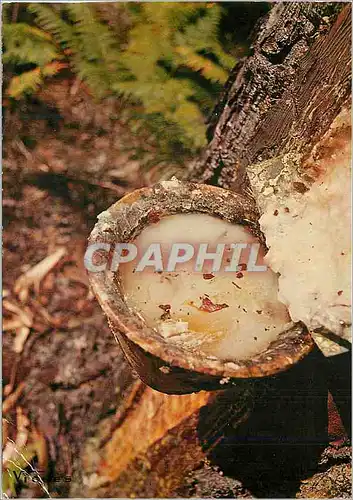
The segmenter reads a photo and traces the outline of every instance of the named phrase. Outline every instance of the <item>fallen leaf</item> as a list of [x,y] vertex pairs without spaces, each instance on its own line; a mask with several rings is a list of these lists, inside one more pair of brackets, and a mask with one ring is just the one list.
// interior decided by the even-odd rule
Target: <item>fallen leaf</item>
[[21,353],[23,351],[24,345],[28,337],[31,329],[26,326],[22,326],[16,331],[16,335],[14,339],[13,347],[13,351],[17,353]]
[[15,330],[23,326],[23,322],[19,319],[12,319],[8,320],[4,319],[3,322],[3,331],[10,331]]
[[[31,311],[28,307],[20,306],[17,305],[7,300],[3,300],[3,307],[8,311],[17,316],[16,321],[20,321],[21,322],[19,326],[26,326],[30,329],[33,323],[33,316]],[[7,327],[10,323],[5,324]]]
[[23,391],[25,386],[25,382],[21,382],[17,387],[14,392],[9,395],[5,400],[3,403],[2,410],[3,415],[4,415],[10,411],[14,406],[18,399],[21,395]]
[[18,353],[22,352],[25,343],[28,336],[30,332],[30,329],[33,325],[33,315],[31,311],[28,307],[22,306],[20,307],[12,303],[7,300],[3,302],[3,307],[13,314],[17,316],[17,317],[4,321],[3,328],[4,331],[12,330],[16,332],[16,335],[14,339],[13,350],[14,352]]
[[40,284],[45,275],[53,269],[66,253],[66,249],[63,247],[57,249],[54,253],[48,256],[40,262],[20,276],[15,282],[14,291],[18,296],[21,302],[26,302],[28,297],[30,288],[33,286],[36,293],[38,293]]

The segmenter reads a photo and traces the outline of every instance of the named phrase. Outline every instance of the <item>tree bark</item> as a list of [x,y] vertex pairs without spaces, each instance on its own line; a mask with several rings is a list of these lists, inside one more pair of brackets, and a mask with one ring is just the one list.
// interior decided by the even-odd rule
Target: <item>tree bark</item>
[[309,3],[279,3],[270,12],[261,24],[253,44],[253,54],[235,67],[228,81],[224,92],[210,119],[209,131],[210,143],[203,156],[188,175],[193,179],[240,191],[246,190],[248,183],[244,185],[245,167],[300,147],[306,148],[316,142],[328,128],[350,95],[350,6],[341,3],[334,6]]

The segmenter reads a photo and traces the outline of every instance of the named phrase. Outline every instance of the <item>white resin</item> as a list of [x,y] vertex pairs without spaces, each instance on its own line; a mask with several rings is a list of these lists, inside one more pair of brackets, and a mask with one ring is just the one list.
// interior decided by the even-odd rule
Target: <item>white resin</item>
[[[280,273],[279,286],[279,296],[288,307],[293,321],[303,321],[311,331],[323,327],[332,332],[351,341],[350,325],[351,321],[351,204],[351,156],[350,139],[344,144],[340,142],[340,148],[334,152],[324,165],[327,170],[326,174],[306,194],[289,196],[282,204],[275,202],[268,206],[260,221],[268,245],[270,249],[265,259],[273,270]],[[331,345],[329,355],[338,354],[347,350],[336,344]],[[276,209],[277,216],[273,217]]]
[[[199,272],[194,272],[195,260],[182,264],[178,264],[174,272],[156,272],[150,267],[141,272],[134,272],[139,259],[129,263],[120,264],[119,270],[127,304],[139,312],[149,326],[155,327],[164,338],[171,342],[180,343],[185,348],[191,351],[201,351],[207,355],[223,359],[245,359],[265,349],[285,327],[291,321],[286,308],[278,299],[278,277],[272,270],[257,272],[242,270],[241,273],[224,271],[232,255],[230,243],[258,243],[257,239],[244,226],[231,224],[221,219],[203,214],[180,214],[166,217],[157,223],[149,225],[134,241],[138,248],[138,258],[140,258],[151,243],[161,243],[163,251],[163,264],[165,270],[172,243],[188,243],[194,245],[197,250],[200,243],[209,243],[208,251],[215,251],[216,244],[225,243],[226,247],[220,272],[212,272],[212,261],[208,261],[208,267]],[[212,312],[199,310],[205,297],[215,304],[229,306]],[[248,262],[249,250],[242,252],[240,263]],[[261,265],[263,255],[262,248],[256,264]],[[170,305],[170,318],[165,313]]]

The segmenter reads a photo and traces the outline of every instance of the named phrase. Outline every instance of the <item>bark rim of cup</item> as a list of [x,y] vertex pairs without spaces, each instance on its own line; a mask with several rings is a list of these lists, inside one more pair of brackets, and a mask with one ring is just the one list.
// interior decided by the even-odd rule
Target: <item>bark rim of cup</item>
[[[287,369],[305,356],[312,350],[314,343],[305,325],[301,322],[293,323],[279,334],[277,339],[269,344],[268,348],[249,359],[239,360],[221,360],[197,353],[189,352],[163,338],[156,330],[146,325],[143,319],[137,313],[130,310],[124,300],[123,294],[117,283],[116,273],[109,270],[98,272],[88,272],[90,284],[102,308],[109,320],[109,324],[130,362],[144,381],[142,365],[144,356],[150,360],[154,359],[157,367],[167,375],[174,369],[218,379],[234,379],[264,377],[274,375]],[[171,181],[163,181],[151,187],[143,188],[128,194],[99,215],[98,220],[89,238],[89,244],[106,243],[130,242],[148,225],[156,222],[165,216],[181,213],[202,213],[219,217],[231,223],[246,225],[255,236],[264,244],[264,239],[258,224],[259,213],[252,198],[222,188],[172,179]],[[146,383],[153,386],[153,378]]]

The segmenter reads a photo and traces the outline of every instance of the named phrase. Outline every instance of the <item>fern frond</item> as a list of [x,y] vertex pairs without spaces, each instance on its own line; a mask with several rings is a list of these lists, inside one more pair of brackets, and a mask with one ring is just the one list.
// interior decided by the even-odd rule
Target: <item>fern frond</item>
[[190,78],[188,83],[192,90],[192,101],[197,103],[204,115],[208,115],[210,111],[214,106],[214,92],[211,90],[206,88],[195,82]]
[[20,42],[24,40],[27,36],[33,39],[37,39],[39,41],[51,41],[51,35],[37,28],[26,23],[18,23],[5,24],[3,27],[3,33],[5,38],[10,39],[10,37],[15,38],[16,42]]
[[188,154],[205,144],[205,128],[204,117],[213,106],[214,100],[235,61],[223,48],[218,33],[223,8],[215,3],[203,2],[173,3],[169,2],[155,3],[142,2],[133,4],[123,3],[119,5],[119,16],[113,11],[113,20],[108,16],[111,11],[94,4],[72,3],[49,5],[34,3],[25,7],[33,16],[31,23],[13,23],[7,18],[4,28],[4,62],[18,65],[17,73],[24,69],[24,64],[36,65],[35,69],[24,72],[10,81],[8,94],[16,98],[37,90],[45,78],[55,75],[69,65],[71,71],[87,84],[93,95],[100,99],[112,94],[128,96],[133,109],[139,109],[143,116],[133,116],[138,130],[146,125],[153,139],[158,144],[159,156],[165,158]]
[[219,82],[224,83],[228,77],[228,73],[219,66],[215,64],[210,60],[194,52],[194,50],[188,47],[184,46],[180,46],[175,49],[180,58],[181,63],[196,71],[198,71],[206,78],[212,82]]
[[77,48],[75,44],[75,39],[72,27],[65,21],[61,18],[60,12],[55,11],[53,7],[43,4],[33,3],[28,5],[29,12],[35,15],[35,22],[44,30],[52,34],[57,43],[59,43],[75,52],[76,52]]
[[185,45],[193,48],[195,52],[198,52],[214,54],[217,58],[220,64],[224,69],[229,70],[235,65],[235,59],[224,51],[218,39],[218,33],[219,25],[222,13],[222,9],[219,5],[215,4],[212,7],[207,9],[205,15],[197,19],[197,21],[192,25],[187,26],[183,32],[177,34],[177,43],[180,45]]
[[76,34],[80,39],[81,43],[81,47],[84,57],[93,60],[95,59],[105,61],[116,60],[116,52],[120,50],[116,40],[108,26],[102,22],[97,16],[94,6],[82,3],[66,4],[66,8],[74,24],[74,30]]
[[54,60],[62,57],[51,41],[51,36],[43,31],[24,23],[4,24],[3,29],[4,45],[5,47],[3,59],[4,63],[22,64],[26,64],[30,63],[42,66]]
[[145,14],[147,22],[158,24],[164,28],[168,25],[171,30],[179,30],[189,23],[192,18],[196,17],[204,7],[206,3],[194,3],[164,2],[155,4],[147,2],[143,4],[143,10]]
[[106,69],[99,64],[94,63],[80,59],[75,61],[75,70],[80,79],[85,82],[91,90],[93,94],[99,99],[105,97],[111,90],[111,84],[109,76],[106,71]]
[[[79,53],[77,53],[76,62],[79,76],[84,79],[94,92],[97,88],[100,96],[106,95],[111,89],[112,84],[117,80],[126,78],[126,69],[121,60],[121,51],[117,40],[112,31],[107,25],[100,20],[95,7],[91,5],[74,3],[75,4],[67,4],[66,8],[74,24],[73,28],[80,47]],[[101,84],[98,83],[101,78]]]
[[19,98],[24,94],[32,93],[36,91],[39,87],[42,84],[43,80],[40,68],[36,68],[25,72],[18,76],[12,78],[6,93],[11,97],[15,99]]
[[203,147],[206,143],[205,131],[205,127],[203,117],[197,105],[191,102],[183,102],[175,111],[172,115],[171,118],[175,121],[180,124],[186,135],[188,137],[192,140],[193,145],[195,148],[199,148]]

